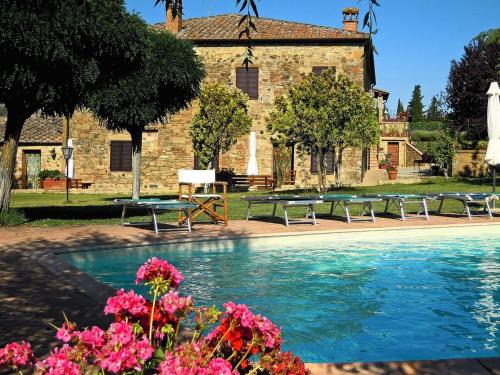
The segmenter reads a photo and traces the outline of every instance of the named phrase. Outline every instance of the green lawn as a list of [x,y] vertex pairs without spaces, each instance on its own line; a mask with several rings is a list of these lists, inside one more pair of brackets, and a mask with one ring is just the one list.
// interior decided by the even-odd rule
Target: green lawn
[[[65,193],[18,193],[14,192],[12,196],[12,207],[23,211],[28,220],[26,225],[37,226],[54,226],[84,224],[118,224],[121,212],[119,207],[112,204],[113,198],[127,198],[119,195],[95,194],[70,194],[70,204],[65,203]],[[463,181],[452,179],[446,181],[441,178],[434,178],[422,183],[409,185],[403,184],[375,186],[371,187],[346,187],[330,191],[334,193],[348,193],[352,194],[377,193],[433,193],[458,191],[463,192],[491,192],[491,185],[479,180]],[[254,191],[242,193],[230,193],[229,198],[230,219],[244,219],[246,212],[246,203],[239,198],[245,195],[269,194],[270,192]],[[458,202],[446,202],[445,211],[459,210],[462,205]],[[252,213],[257,214],[269,213],[270,206],[257,206],[252,209]],[[143,211],[130,211],[132,220],[149,220],[149,217],[141,216]],[[173,221],[176,217],[175,212],[161,215],[160,221]],[[318,205],[317,210],[319,214],[329,212],[329,205]],[[304,209],[298,208],[291,211],[292,216],[303,215]],[[288,191],[281,194],[299,193],[304,194],[311,194],[311,191]],[[175,195],[162,195],[161,198],[175,198]],[[379,204],[376,208],[380,209],[383,206]],[[433,203],[430,208],[435,208]]]

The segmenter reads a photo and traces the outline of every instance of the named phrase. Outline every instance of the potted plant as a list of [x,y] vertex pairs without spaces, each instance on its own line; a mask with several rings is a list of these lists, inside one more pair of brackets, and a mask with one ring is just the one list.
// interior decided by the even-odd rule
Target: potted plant
[[43,170],[39,172],[39,177],[42,182],[42,186],[44,190],[66,190],[66,177],[58,170]]
[[389,180],[395,180],[397,177],[398,171],[397,166],[393,163],[392,158],[390,154],[386,154],[384,160],[380,161],[379,166],[380,169],[386,169],[386,170],[388,174]]
[[388,174],[389,180],[394,180],[397,178],[398,170],[396,166],[392,164],[388,165],[387,165],[385,169],[386,169]]

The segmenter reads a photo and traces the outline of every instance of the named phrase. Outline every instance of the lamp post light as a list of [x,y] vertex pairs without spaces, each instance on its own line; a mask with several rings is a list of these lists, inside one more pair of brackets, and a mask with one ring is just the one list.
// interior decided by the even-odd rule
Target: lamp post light
[[69,159],[71,159],[73,152],[73,147],[69,146],[66,146],[61,148],[66,162],[66,200],[68,204],[69,202],[69,186],[68,165]]

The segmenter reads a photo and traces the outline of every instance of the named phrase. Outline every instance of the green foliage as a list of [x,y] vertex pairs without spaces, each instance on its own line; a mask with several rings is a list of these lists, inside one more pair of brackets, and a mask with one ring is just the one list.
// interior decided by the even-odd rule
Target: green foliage
[[330,150],[335,150],[334,166],[337,184],[340,184],[340,170],[344,149],[350,147],[363,148],[378,143],[379,135],[379,128],[372,98],[360,87],[344,75],[340,74],[336,75],[333,70],[328,69],[319,74],[311,74],[298,84],[291,88],[287,97],[277,99],[275,109],[267,120],[267,128],[270,133],[274,143],[283,144],[296,144],[300,151],[318,155],[318,177],[320,190],[326,190],[326,153]]
[[413,122],[409,124],[409,127],[410,131],[419,130],[436,131],[444,129],[445,127],[444,123],[440,121],[423,121],[421,122]]
[[467,140],[475,141],[487,138],[486,116],[487,112],[487,98],[486,93],[491,82],[498,80],[499,73],[496,67],[500,60],[500,44],[474,40],[464,48],[464,53],[460,60],[452,60],[446,89],[447,97],[447,104],[450,111],[449,116],[451,129],[455,132],[464,133]]
[[479,42],[481,43],[492,44],[500,44],[500,28],[496,28],[498,29],[492,29],[479,33],[474,39]]
[[398,99],[397,110],[397,115],[398,115],[403,112],[405,112],[404,106],[403,105],[400,99]]
[[66,176],[58,170],[50,170],[44,169],[46,170],[41,170],[38,175],[39,179],[43,181],[44,180],[48,178],[54,179],[58,179],[63,178]]
[[19,226],[25,223],[27,220],[23,212],[23,211],[18,210],[14,209],[11,209],[7,211],[0,212],[0,227],[3,226]]
[[0,103],[0,117],[7,117],[8,113],[7,109],[3,103]]
[[448,131],[445,131],[440,134],[437,140],[432,143],[429,148],[428,152],[431,158],[431,161],[437,165],[444,172],[446,179],[448,176],[447,172],[453,158],[460,148],[459,143],[456,138],[451,135]]
[[414,130],[412,131],[411,132],[411,137],[412,141],[413,141],[420,142],[418,141],[426,142],[435,141],[441,136],[442,132],[443,131],[423,130]]
[[442,108],[442,105],[436,96],[433,96],[430,104],[426,114],[426,119],[429,121],[441,121],[444,117],[444,112]]
[[96,89],[107,85],[130,72],[142,59],[141,48],[144,42],[137,30],[138,17],[126,13],[123,0],[90,1],[74,0],[0,0],[0,102],[4,103],[8,111],[8,115],[2,153],[4,157],[0,174],[0,210],[8,210],[13,174],[13,166],[20,136],[25,120],[38,111],[48,115],[58,114],[70,116],[75,109],[86,104],[89,97]]
[[192,125],[190,129],[190,135],[192,139],[195,155],[199,157],[202,168],[206,168],[210,167],[210,162],[220,154],[229,151],[232,146],[235,145],[238,139],[249,132],[251,128],[252,119],[248,114],[248,96],[240,90],[236,88],[228,88],[220,84],[208,84],[203,87],[199,98],[200,102],[200,107],[198,112],[194,116]]
[[413,91],[412,96],[407,108],[409,116],[409,122],[418,122],[424,120],[423,111],[423,101],[422,103],[423,98],[420,85],[416,85]]
[[292,149],[289,147],[284,146],[280,147],[274,147],[274,167],[276,174],[276,185],[279,189],[284,183],[288,174],[290,173],[291,167],[291,155]]

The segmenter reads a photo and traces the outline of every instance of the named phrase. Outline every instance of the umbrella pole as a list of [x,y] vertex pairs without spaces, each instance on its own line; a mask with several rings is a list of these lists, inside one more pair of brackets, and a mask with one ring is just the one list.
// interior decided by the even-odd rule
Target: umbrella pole
[[492,166],[493,170],[493,192],[496,192],[496,166]]

